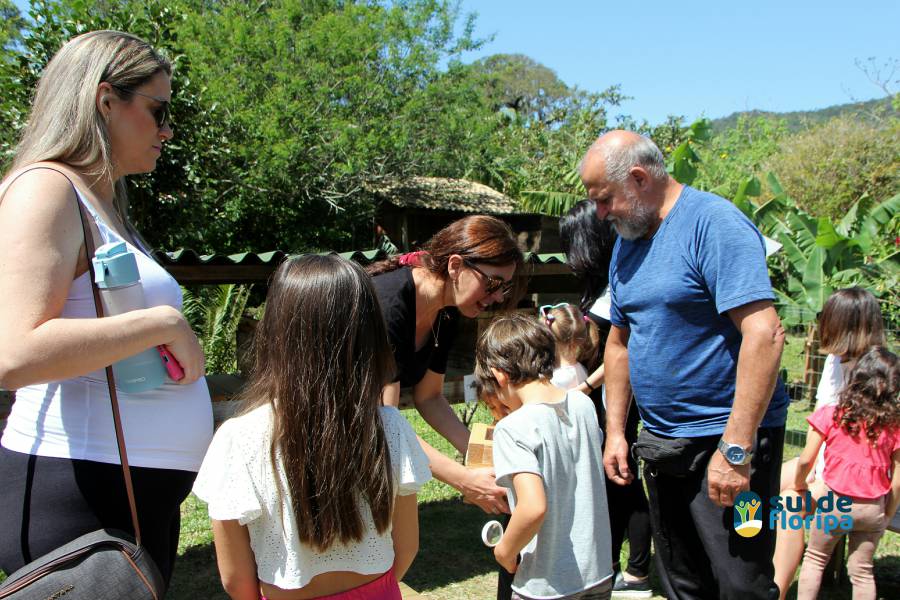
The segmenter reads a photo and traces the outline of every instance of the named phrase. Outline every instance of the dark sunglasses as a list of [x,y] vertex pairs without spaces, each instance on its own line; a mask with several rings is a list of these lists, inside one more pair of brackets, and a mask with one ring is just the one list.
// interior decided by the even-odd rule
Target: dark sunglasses
[[485,291],[489,294],[493,294],[500,290],[503,296],[507,297],[512,289],[514,283],[513,280],[507,281],[501,277],[496,275],[490,275],[484,272],[468,259],[463,259],[464,265],[473,270],[483,277],[485,281]]
[[151,111],[156,123],[157,127],[161,129],[170,123],[170,116],[169,101],[158,97],[146,94],[114,84],[109,84],[114,88],[125,93],[138,95],[158,102],[160,105]]

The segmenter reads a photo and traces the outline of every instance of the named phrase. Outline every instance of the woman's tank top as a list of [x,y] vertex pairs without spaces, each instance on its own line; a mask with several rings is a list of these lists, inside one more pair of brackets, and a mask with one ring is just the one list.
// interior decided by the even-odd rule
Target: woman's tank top
[[[98,370],[75,378],[19,388],[0,443],[9,450],[41,456],[91,460],[106,463],[119,463],[105,370]],[[213,425],[210,398],[205,379],[201,378],[192,384],[182,385],[168,382],[161,387],[137,394],[117,392],[129,462],[133,466],[197,471],[212,437]],[[177,282],[141,248],[137,248],[110,229],[76,187],[76,194],[95,222],[103,242],[124,241],[136,256],[147,307],[166,304],[181,310],[182,294]],[[96,318],[89,271],[73,280],[60,318]]]

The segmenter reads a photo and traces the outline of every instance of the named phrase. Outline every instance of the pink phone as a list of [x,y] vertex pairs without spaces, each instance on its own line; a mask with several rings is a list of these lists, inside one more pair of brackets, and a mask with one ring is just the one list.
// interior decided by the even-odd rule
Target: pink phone
[[179,381],[184,378],[184,372],[177,360],[164,345],[157,346],[157,348],[165,366],[169,376],[174,381]]

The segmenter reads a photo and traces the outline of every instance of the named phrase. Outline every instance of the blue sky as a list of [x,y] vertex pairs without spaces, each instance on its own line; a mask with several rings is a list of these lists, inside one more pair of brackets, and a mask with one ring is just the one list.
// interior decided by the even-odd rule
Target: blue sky
[[[645,0],[641,2],[599,0],[462,0],[462,12],[478,12],[476,36],[494,38],[479,51],[464,57],[466,63],[494,53],[523,53],[554,70],[565,83],[596,92],[620,83],[624,93],[632,98],[617,111],[656,124],[672,113],[692,119],[703,115],[714,118],[749,109],[777,111],[808,110],[883,95],[853,63],[874,56],[880,64],[900,57],[900,0],[855,0],[847,3],[830,0],[758,0],[739,2],[732,0]],[[27,0],[14,0],[20,8],[27,6]]]
[[619,112],[658,124],[670,113],[693,119],[702,115],[714,118],[749,109],[782,111],[814,109],[883,95],[854,64],[854,60],[876,57],[880,65],[889,59],[900,59],[900,0],[836,2],[832,0],[755,0],[751,2],[684,0],[646,0],[639,2],[596,0],[462,0],[463,12],[478,12],[476,36],[495,36],[481,51],[464,57],[466,62],[495,53],[522,53],[553,69],[565,83],[598,92],[613,84],[621,84],[623,93],[634,98],[621,106]]

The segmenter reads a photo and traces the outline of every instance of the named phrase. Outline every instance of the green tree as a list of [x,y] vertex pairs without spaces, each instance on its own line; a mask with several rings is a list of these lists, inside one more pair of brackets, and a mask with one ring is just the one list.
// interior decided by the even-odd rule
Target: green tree
[[97,29],[116,29],[130,32],[147,40],[170,58],[174,66],[172,116],[176,137],[167,145],[154,173],[133,179],[130,194],[132,217],[152,244],[169,250],[184,244],[201,246],[207,230],[214,228],[208,207],[222,188],[220,165],[229,152],[228,121],[215,106],[204,100],[202,87],[192,76],[192,65],[181,46],[178,28],[186,17],[185,7],[177,2],[154,0],[97,1],[71,0],[64,2],[38,0],[33,2],[27,35],[19,48],[4,50],[7,60],[0,61],[0,150],[5,168],[27,118],[31,94],[44,66],[67,40],[81,33]]
[[494,135],[498,123],[471,71],[458,63],[460,53],[475,46],[472,17],[462,18],[455,3],[435,0],[386,1],[282,0],[251,4],[235,0],[126,0],[122,2],[74,0],[36,0],[22,48],[5,48],[0,101],[0,150],[7,161],[27,116],[30,95],[43,66],[66,40],[84,31],[103,28],[123,29],[145,38],[170,57],[175,67],[172,108],[175,133],[153,174],[134,179],[130,196],[134,221],[154,245],[167,249],[188,246],[203,251],[346,249],[372,243],[372,200],[362,191],[369,180],[413,174],[460,176],[483,173],[481,155]]
[[[451,2],[420,0],[390,3],[274,0],[260,5],[228,0],[216,4],[216,11],[191,14],[182,30],[197,77],[205,83],[207,97],[224,111],[241,134],[241,143],[231,146],[229,162],[232,188],[222,200],[221,214],[228,226],[216,248],[346,249],[371,244],[372,201],[362,192],[366,183],[383,177],[410,174],[460,174],[460,156],[467,148],[464,123],[479,121],[465,101],[474,97],[463,74],[454,68],[443,72],[438,65],[475,46],[465,21],[459,38],[454,31],[460,16]],[[426,153],[420,143],[423,136],[431,144]]]
[[473,66],[475,72],[483,77],[483,85],[494,110],[508,109],[528,119],[550,124],[566,116],[567,107],[578,102],[585,94],[568,86],[549,68],[524,55],[518,54],[495,54],[476,61]]
[[25,27],[25,22],[19,10],[11,0],[0,0],[0,48],[7,49],[20,42],[22,38],[21,31]]

